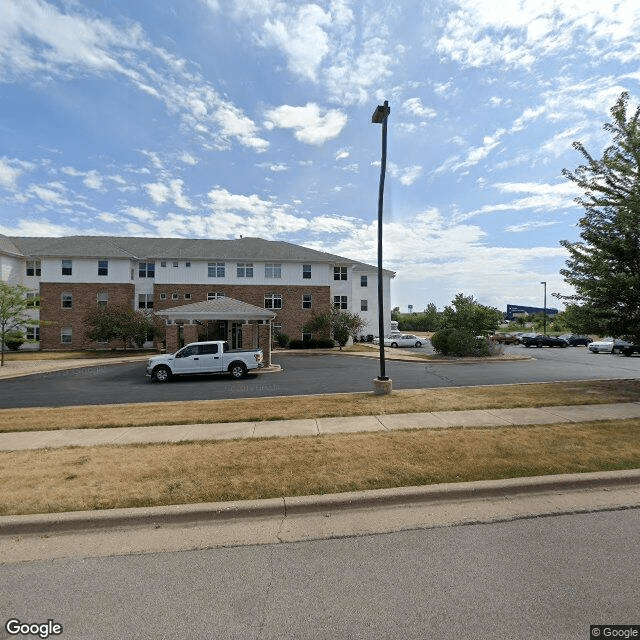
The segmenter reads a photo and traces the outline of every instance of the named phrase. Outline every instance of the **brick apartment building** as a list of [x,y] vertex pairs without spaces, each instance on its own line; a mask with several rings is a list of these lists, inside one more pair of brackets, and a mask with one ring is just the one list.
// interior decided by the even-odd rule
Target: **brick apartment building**
[[[33,316],[43,321],[43,326],[26,328],[27,336],[39,349],[54,350],[105,347],[85,340],[83,319],[88,311],[98,306],[125,304],[141,310],[151,310],[166,321],[168,351],[181,340],[191,341],[199,338],[228,339],[233,347],[254,347],[269,334],[252,325],[269,325],[272,333],[281,332],[293,339],[303,338],[303,326],[316,314],[327,312],[333,307],[357,313],[368,323],[363,334],[378,334],[377,268],[354,260],[288,243],[254,238],[227,240],[93,236],[47,237],[11,237],[0,235],[0,279],[11,284],[21,284],[40,297],[40,306],[33,309]],[[393,271],[383,272],[385,333],[390,327],[389,289]]]

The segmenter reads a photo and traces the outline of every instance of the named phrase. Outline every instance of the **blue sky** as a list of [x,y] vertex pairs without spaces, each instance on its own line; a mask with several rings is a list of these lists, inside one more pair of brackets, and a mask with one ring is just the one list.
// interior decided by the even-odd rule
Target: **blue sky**
[[15,235],[93,234],[233,238],[241,235],[288,241],[376,264],[377,208],[382,127],[370,123],[373,110],[386,99],[390,104],[387,181],[385,191],[384,266],[398,273],[391,287],[391,305],[421,310],[431,301],[441,308],[460,292],[504,310],[507,303],[542,306],[544,280],[548,283],[548,306],[557,305],[551,292],[570,293],[558,272],[566,258],[558,240],[575,240],[582,211],[575,203],[576,188],[561,175],[562,168],[575,168],[582,159],[570,144],[578,139],[597,156],[609,141],[602,128],[617,97],[626,89],[635,107],[640,77],[640,0],[559,0],[460,0],[406,1],[333,0],[310,2],[266,0],[2,0],[0,31],[0,233]]

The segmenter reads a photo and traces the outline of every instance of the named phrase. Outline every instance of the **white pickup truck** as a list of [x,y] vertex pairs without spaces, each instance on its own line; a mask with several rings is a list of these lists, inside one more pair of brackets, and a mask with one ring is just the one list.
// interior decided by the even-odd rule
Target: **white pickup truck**
[[173,354],[159,355],[148,359],[146,367],[146,375],[156,382],[165,383],[173,376],[187,374],[197,374],[228,373],[235,379],[243,378],[249,370],[255,370],[264,366],[262,350],[230,350],[227,341],[209,341],[189,343]]

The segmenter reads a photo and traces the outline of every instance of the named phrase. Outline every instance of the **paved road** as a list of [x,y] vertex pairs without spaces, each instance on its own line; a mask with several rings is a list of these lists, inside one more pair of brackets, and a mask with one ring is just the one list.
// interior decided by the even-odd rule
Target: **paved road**
[[24,622],[40,622],[52,619],[63,626],[64,640],[139,638],[144,639],[206,638],[230,640],[303,639],[494,640],[587,640],[591,623],[639,624],[638,594],[640,510],[631,510],[528,519],[484,525],[459,526],[321,541],[102,558],[79,558],[1,566],[0,610],[5,620],[13,616]]
[[[380,373],[378,359],[344,356],[287,354],[278,354],[273,360],[284,368],[280,373],[256,375],[240,381],[214,376],[179,378],[165,385],[149,383],[144,374],[144,363],[109,365],[50,373],[0,381],[0,408],[39,406],[68,406],[72,405],[254,397],[359,391],[371,391],[373,379]],[[436,364],[428,362],[411,362],[387,361],[386,373],[393,379],[394,388],[400,389],[440,387],[609,378],[635,378],[640,376],[640,358],[606,354],[593,354],[584,348],[548,349],[526,349],[522,347],[509,347],[506,352],[535,356],[535,360],[488,362],[477,362],[469,364]]]

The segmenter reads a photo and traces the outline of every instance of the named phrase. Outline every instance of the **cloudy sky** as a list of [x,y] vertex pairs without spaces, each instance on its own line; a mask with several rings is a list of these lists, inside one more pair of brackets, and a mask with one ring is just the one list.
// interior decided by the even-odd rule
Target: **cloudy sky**
[[0,27],[0,233],[15,235],[91,234],[231,238],[241,235],[288,241],[376,264],[378,182],[380,169],[381,127],[370,122],[375,106],[388,99],[390,106],[384,237],[384,266],[397,272],[391,291],[391,305],[421,310],[431,301],[441,308],[460,292],[504,310],[507,303],[542,305],[544,280],[548,282],[549,306],[558,305],[551,292],[569,292],[558,273],[566,258],[558,240],[577,238],[576,223],[582,213],[573,201],[578,192],[560,173],[563,168],[575,168],[582,159],[570,144],[578,139],[597,156],[609,141],[602,128],[619,93],[627,89],[635,106],[640,76],[640,0],[399,0],[153,0],[2,0]]

